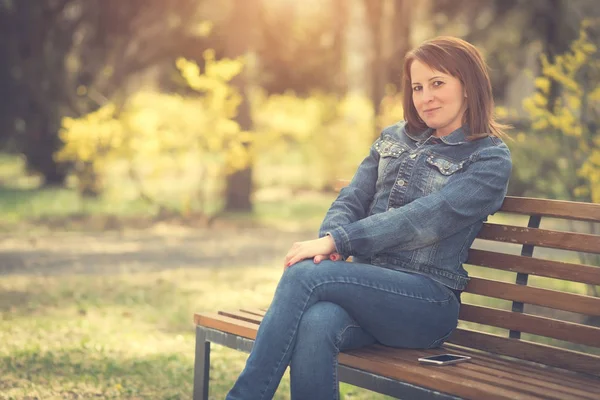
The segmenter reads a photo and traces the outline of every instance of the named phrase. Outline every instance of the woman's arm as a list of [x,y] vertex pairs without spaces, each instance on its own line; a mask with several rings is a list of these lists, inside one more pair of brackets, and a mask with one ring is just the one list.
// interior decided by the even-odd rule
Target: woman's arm
[[369,155],[362,161],[349,185],[341,189],[340,193],[327,212],[319,230],[319,238],[324,236],[333,229],[357,221],[366,217],[367,213],[375,192],[375,187],[378,176],[379,154],[375,148],[375,142],[370,148]]
[[509,150],[504,144],[482,150],[465,172],[454,175],[441,190],[416,200],[402,207],[373,215],[357,221],[338,226],[328,231],[334,240],[336,249],[344,258],[351,255],[360,256],[370,256],[391,248],[402,250],[412,250],[430,245],[455,233],[495,212],[501,207],[507,188],[512,166]]

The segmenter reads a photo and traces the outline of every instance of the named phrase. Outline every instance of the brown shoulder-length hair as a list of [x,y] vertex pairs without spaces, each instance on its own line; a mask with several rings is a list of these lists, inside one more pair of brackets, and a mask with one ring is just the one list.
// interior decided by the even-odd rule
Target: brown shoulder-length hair
[[450,75],[460,80],[465,89],[467,97],[467,105],[463,120],[463,124],[467,123],[470,129],[467,135],[470,140],[491,135],[499,137],[506,137],[504,130],[510,127],[499,123],[494,118],[494,102],[488,68],[480,52],[476,47],[461,39],[447,36],[442,36],[424,42],[405,56],[403,71],[403,105],[405,118],[409,132],[414,133],[421,132],[429,127],[420,119],[413,103],[410,70],[413,61],[417,60],[433,69]]

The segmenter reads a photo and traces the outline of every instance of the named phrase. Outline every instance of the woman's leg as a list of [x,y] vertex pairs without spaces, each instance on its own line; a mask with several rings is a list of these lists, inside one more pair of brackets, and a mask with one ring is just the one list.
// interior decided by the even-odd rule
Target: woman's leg
[[339,398],[339,385],[337,375],[337,357],[340,350],[360,348],[375,342],[375,338],[363,330],[353,318],[340,306],[330,302],[321,301],[310,307],[303,315],[297,333],[297,338],[290,365],[291,389],[291,400],[302,400],[306,399],[317,400],[330,400]]
[[243,371],[226,399],[271,399],[287,366],[291,360],[301,319],[306,311],[319,301],[328,301],[341,306],[367,332],[375,337],[378,342],[392,347],[425,348],[436,345],[457,326],[459,305],[453,293],[442,285],[423,275],[406,273],[366,264],[324,261],[316,265],[310,260],[305,260],[284,271],[270,307],[260,325],[254,346]]

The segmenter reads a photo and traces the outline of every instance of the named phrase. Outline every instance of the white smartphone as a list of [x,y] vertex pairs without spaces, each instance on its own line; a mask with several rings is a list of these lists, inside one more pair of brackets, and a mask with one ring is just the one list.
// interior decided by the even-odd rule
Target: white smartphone
[[471,357],[459,355],[449,354],[443,354],[441,355],[431,356],[419,358],[418,361],[422,363],[441,366],[446,365],[454,364],[470,360]]

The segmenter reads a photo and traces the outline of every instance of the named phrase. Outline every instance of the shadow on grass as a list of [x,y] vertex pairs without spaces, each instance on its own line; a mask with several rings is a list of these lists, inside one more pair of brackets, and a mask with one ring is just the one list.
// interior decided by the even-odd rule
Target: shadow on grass
[[280,232],[268,229],[245,228],[241,229],[228,228],[217,230],[188,230],[184,233],[168,233],[139,232],[132,234],[106,233],[94,235],[88,234],[57,234],[53,237],[24,239],[14,243],[5,242],[4,247],[0,241],[0,275],[43,275],[47,276],[73,274],[107,274],[156,271],[186,268],[224,267],[250,265],[270,265],[276,259],[281,259],[294,241],[310,239],[314,232]]
[[[176,282],[168,281],[157,276],[143,276],[139,282],[135,282],[135,277],[126,280],[108,277],[104,279],[100,278],[89,281],[82,277],[69,277],[65,279],[55,279],[51,281],[40,279],[33,280],[18,289],[4,289],[0,291],[0,312],[9,312],[15,315],[36,314],[43,314],[47,309],[62,310],[77,307],[83,315],[88,308],[104,308],[109,309],[117,307],[130,308],[143,306],[153,308],[157,310],[170,308],[183,302],[191,295]],[[5,320],[11,315],[4,315]]]
[[82,347],[83,348],[64,348],[54,351],[41,352],[37,349],[21,350],[0,358],[0,371],[3,378],[0,382],[0,392],[5,393],[23,386],[25,382],[39,390],[53,391],[52,395],[68,395],[73,385],[77,386],[77,393],[106,397],[122,397],[168,399],[191,398],[193,375],[193,364],[188,356],[177,354],[159,354],[133,358],[128,356],[109,353],[105,351]]

